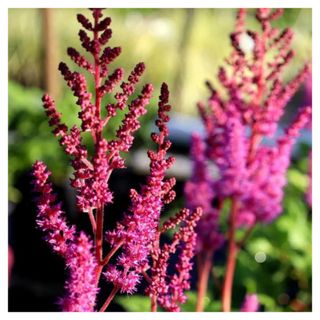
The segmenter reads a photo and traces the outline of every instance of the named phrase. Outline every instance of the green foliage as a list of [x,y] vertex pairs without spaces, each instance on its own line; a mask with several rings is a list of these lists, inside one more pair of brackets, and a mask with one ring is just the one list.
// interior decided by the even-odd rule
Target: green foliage
[[[219,312],[221,309],[221,304],[220,300],[214,300],[210,291],[208,291],[205,298],[204,299],[204,311],[207,312]],[[189,291],[191,292],[187,292],[186,297],[187,295],[187,302],[183,305],[181,307],[181,311],[184,312],[194,312],[196,308],[197,297],[197,293],[194,291]]]
[[50,167],[53,166],[58,177],[66,173],[65,168],[66,160],[63,155],[59,150],[58,144],[52,136],[41,106],[41,98],[42,94],[40,90],[35,88],[26,90],[21,86],[13,82],[9,82],[9,199],[14,202],[19,201],[19,191],[15,187],[15,181],[17,181],[17,177],[30,168],[33,162],[37,159],[41,159],[46,161]]
[[151,307],[150,300],[150,298],[146,296],[137,295],[133,295],[131,296],[119,296],[116,298],[116,302],[123,307],[126,311],[131,312],[149,312]]

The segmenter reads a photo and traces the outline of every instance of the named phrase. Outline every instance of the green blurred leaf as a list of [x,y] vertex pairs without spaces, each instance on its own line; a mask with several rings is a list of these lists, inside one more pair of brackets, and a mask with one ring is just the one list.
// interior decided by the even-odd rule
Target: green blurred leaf
[[295,169],[290,169],[288,172],[288,179],[289,183],[290,183],[302,192],[304,192],[306,189],[308,185],[308,176],[305,174]]
[[150,298],[145,296],[135,295],[131,295],[133,296],[119,296],[116,298],[116,302],[122,306],[126,311],[131,312],[149,312],[151,304],[150,303]]

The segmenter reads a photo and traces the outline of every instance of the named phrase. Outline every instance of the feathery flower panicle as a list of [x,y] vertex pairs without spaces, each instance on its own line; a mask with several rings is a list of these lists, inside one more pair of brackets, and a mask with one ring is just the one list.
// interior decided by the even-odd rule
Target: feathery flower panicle
[[97,263],[93,253],[93,247],[91,242],[85,233],[81,232],[80,234],[68,248],[68,253],[66,257],[66,264],[69,270],[70,276],[65,285],[67,293],[64,299],[60,302],[64,311],[73,312],[93,312],[95,308],[96,298],[98,291],[95,271],[97,266]]
[[310,72],[310,65],[306,64],[298,74],[286,84],[282,80],[282,74],[294,55],[291,45],[294,32],[289,28],[282,31],[272,26],[272,22],[282,16],[283,10],[257,9],[256,17],[261,27],[261,32],[245,29],[245,22],[246,10],[242,9],[238,12],[235,32],[231,34],[231,43],[233,51],[227,61],[227,65],[220,68],[218,78],[227,95],[225,100],[209,82],[206,82],[211,94],[209,98],[207,108],[203,103],[199,103],[198,107],[205,126],[206,134],[204,141],[206,142],[205,149],[206,160],[212,161],[218,170],[218,178],[212,181],[212,188],[216,198],[222,200],[230,196],[238,201],[238,225],[250,226],[257,222],[270,222],[282,212],[283,189],[286,183],[286,175],[287,169],[290,164],[290,154],[294,143],[299,133],[306,125],[307,119],[311,119],[311,111],[307,106],[298,116],[300,123],[296,122],[288,130],[286,135],[279,139],[275,147],[268,147],[261,143],[263,137],[272,137],[277,129],[279,120],[284,113],[286,105]]
[[95,269],[97,265],[94,257],[91,252],[92,246],[87,236],[83,232],[77,237],[74,226],[69,227],[61,207],[61,203],[56,203],[56,196],[53,192],[51,183],[47,180],[51,174],[43,162],[37,161],[33,164],[34,190],[41,195],[37,198],[38,208],[38,214],[37,223],[40,229],[46,233],[46,240],[54,250],[64,258],[70,275],[65,287],[67,291],[66,297],[60,301],[64,311],[80,311],[85,312],[94,311],[95,302],[97,291]]
[[[193,265],[191,261],[195,254],[196,240],[196,236],[195,227],[202,214],[202,208],[197,208],[190,214],[188,209],[181,210],[177,215],[177,221],[171,220],[170,227],[173,227],[181,221],[181,217],[185,218],[180,227],[173,236],[171,243],[167,243],[154,254],[153,259],[153,265],[151,269],[151,283],[147,289],[148,295],[152,298],[156,298],[157,302],[167,311],[176,312],[180,311],[180,305],[186,302],[187,298],[184,292],[190,288],[190,272]],[[175,273],[171,275],[168,275],[169,263],[170,256],[178,252],[178,261],[175,266]],[[166,223],[165,228],[166,229],[170,226]]]
[[245,297],[245,298],[240,311],[243,312],[257,312],[259,309],[259,303],[258,296],[255,294],[247,294]]
[[[79,35],[82,47],[94,57],[92,63],[79,53],[76,49],[69,47],[67,52],[71,59],[80,67],[88,71],[93,75],[96,87],[95,102],[92,101],[92,95],[88,90],[86,77],[79,72],[73,71],[62,61],[59,65],[59,70],[76,98],[76,103],[80,108],[79,117],[81,121],[81,128],[73,127],[69,130],[67,126],[61,122],[61,114],[57,112],[54,102],[50,96],[44,95],[43,99],[44,107],[49,118],[49,124],[54,127],[55,136],[60,136],[60,144],[65,147],[65,152],[72,156],[72,165],[74,169],[74,176],[71,180],[73,186],[77,191],[77,204],[80,211],[86,212],[112,202],[113,196],[107,185],[108,178],[112,170],[125,167],[124,161],[121,156],[120,152],[128,152],[133,142],[133,133],[140,128],[139,117],[146,113],[146,106],[149,102],[153,91],[153,87],[150,83],[144,86],[140,95],[132,101],[128,107],[129,111],[123,120],[122,125],[117,131],[115,140],[107,142],[102,136],[102,131],[110,119],[116,115],[117,108],[123,110],[127,105],[129,97],[135,93],[136,87],[145,69],[145,65],[139,62],[129,76],[127,82],[121,82],[125,72],[121,67],[110,73],[109,66],[121,53],[121,47],[104,47],[111,37],[112,33],[110,27],[111,19],[107,17],[101,21],[102,10],[93,8],[93,23],[81,14],[77,16],[78,20],[86,30],[80,30]],[[86,149],[82,142],[81,134],[86,131],[90,132],[95,143],[95,154],[91,160]],[[114,92],[119,84],[122,91],[113,93],[116,103],[106,105],[107,115],[103,120],[101,116],[101,101],[104,96]],[[88,36],[87,31],[93,32],[93,39]]]
[[61,208],[61,203],[57,202],[57,198],[52,189],[52,184],[47,180],[51,174],[47,169],[46,165],[42,162],[36,161],[33,166],[33,179],[34,191],[40,195],[37,199],[38,212],[36,221],[39,228],[46,233],[45,239],[56,252],[65,257],[68,250],[69,243],[73,242],[75,238],[75,230],[74,226],[68,226],[63,210]]
[[[272,25],[283,13],[283,9],[256,9],[256,18],[261,30],[252,30],[245,28],[247,9],[240,9],[237,14],[235,30],[230,36],[232,51],[225,64],[220,67],[217,76],[222,89],[218,91],[210,82],[206,83],[210,93],[207,104],[198,103],[199,112],[205,128],[201,158],[192,150],[194,167],[191,180],[186,184],[185,191],[188,208],[198,205],[203,208],[204,213],[197,229],[200,243],[203,235],[207,240],[208,226],[213,226],[210,231],[214,240],[218,231],[217,220],[226,200],[230,200],[230,213],[227,221],[228,229],[226,234],[229,241],[226,272],[222,290],[222,307],[224,311],[231,311],[232,286],[237,255],[255,224],[271,222],[281,214],[287,171],[290,165],[292,149],[302,129],[306,127],[311,119],[311,108],[307,106],[301,109],[296,118],[281,137],[275,137],[281,117],[285,114],[285,107],[311,72],[311,65],[307,62],[291,80],[284,82],[283,73],[295,55],[291,47],[294,33],[290,28],[280,30]],[[219,243],[217,239],[217,245],[203,247],[199,255],[198,308],[203,308],[202,297],[204,297],[212,261],[212,256]],[[209,168],[208,163],[214,166],[218,172],[216,176],[207,181],[199,167]],[[244,238],[237,242],[236,231],[240,226],[246,229]],[[274,139],[274,146],[269,146],[264,143],[265,138]],[[209,188],[206,195],[201,194],[195,197],[192,193],[202,193]],[[212,215],[214,208],[217,213]]]
[[[137,87],[145,70],[144,62],[138,63],[125,81],[123,68],[112,69],[111,64],[121,53],[121,48],[106,46],[112,35],[110,17],[103,18],[102,9],[92,9],[92,20],[81,14],[77,15],[78,22],[84,27],[79,32],[80,44],[93,58],[88,59],[72,46],[67,49],[68,55],[75,64],[86,71],[94,80],[94,94],[89,91],[86,76],[78,71],[72,71],[63,61],[59,65],[59,70],[73,94],[80,109],[78,115],[81,122],[81,127],[75,125],[70,128],[62,122],[61,115],[57,110],[54,100],[46,93],[42,99],[44,108],[54,133],[66,153],[71,156],[71,164],[74,170],[70,183],[76,192],[77,206],[80,211],[88,213],[94,235],[94,244],[83,231],[77,235],[74,226],[69,227],[61,207],[52,191],[51,183],[47,181],[50,173],[42,162],[37,161],[33,166],[35,191],[41,194],[38,199],[38,215],[37,224],[46,234],[46,238],[55,251],[59,252],[64,258],[69,271],[69,277],[65,284],[66,296],[60,301],[64,311],[95,311],[99,280],[105,266],[108,265],[104,273],[107,280],[113,283],[115,289],[110,294],[100,311],[104,311],[118,290],[123,293],[133,293],[146,270],[150,268],[150,255],[155,252],[154,243],[159,234],[160,212],[165,204],[173,200],[175,194],[172,188],[175,183],[175,178],[165,179],[165,172],[174,163],[174,158],[165,156],[171,144],[167,137],[169,133],[166,124],[169,120],[167,113],[172,107],[168,104],[169,92],[166,84],[162,84],[157,124],[160,133],[152,133],[152,139],[157,145],[157,150],[147,152],[150,159],[150,175],[139,193],[135,190],[131,190],[131,205],[123,220],[119,221],[115,230],[107,232],[107,241],[111,248],[108,254],[104,256],[103,219],[105,206],[113,201],[114,194],[109,187],[108,180],[114,169],[126,168],[122,153],[130,150],[134,139],[133,135],[140,127],[139,118],[147,112],[146,108],[152,96],[153,87],[150,83],[143,86],[140,94],[136,95]],[[112,117],[116,116],[117,110],[128,110],[112,141],[108,141],[103,136],[103,131]],[[94,145],[94,152],[90,154],[81,137],[87,132],[91,135]],[[105,107],[107,115],[101,116],[102,100],[107,94],[111,100]],[[110,262],[111,257],[121,248],[114,263]]]
[[282,210],[282,202],[284,194],[284,188],[287,182],[286,176],[288,168],[290,164],[291,152],[295,142],[302,128],[306,126],[309,121],[311,114],[311,107],[304,107],[299,112],[295,120],[286,130],[283,136],[279,137],[276,145],[272,147],[262,146],[258,149],[255,159],[248,168],[249,176],[253,191],[242,197],[242,207],[239,212],[238,217],[238,225],[251,225],[256,222],[270,222],[280,214]]
[[[191,261],[195,252],[196,239],[195,226],[202,213],[202,209],[196,208],[191,215],[188,209],[180,210],[176,216],[166,220],[160,229],[160,214],[163,207],[174,199],[175,193],[172,189],[175,183],[175,178],[165,179],[165,173],[173,164],[175,158],[167,157],[167,152],[170,147],[171,143],[168,139],[169,132],[166,123],[170,120],[167,114],[170,110],[168,86],[164,83],[161,88],[159,100],[158,118],[155,123],[160,132],[150,134],[157,147],[156,151],[149,150],[148,155],[150,162],[150,173],[145,184],[141,189],[140,193],[132,188],[131,193],[131,206],[123,219],[114,230],[107,232],[106,237],[113,251],[120,247],[122,251],[117,257],[114,264],[110,264],[104,274],[107,281],[113,283],[114,287],[124,293],[132,294],[144,276],[149,283],[146,292],[152,300],[153,305],[159,304],[168,311],[180,311],[180,304],[187,302],[184,291],[190,289],[190,271],[192,267]],[[171,243],[160,246],[160,236],[169,229],[176,228],[180,223],[180,228],[175,234]],[[177,253],[179,257],[176,266],[176,274],[168,276],[168,264],[170,256]],[[150,275],[146,274],[150,268]]]
[[[170,168],[174,160],[172,157],[166,157],[166,153],[170,146],[169,140],[165,140],[169,134],[166,123],[170,118],[164,113],[170,111],[171,107],[168,103],[169,93],[167,85],[163,84],[161,88],[158,116],[156,123],[159,129],[159,133],[152,133],[152,140],[159,146],[157,151],[148,150],[148,155],[150,159],[150,173],[147,179],[146,185],[142,186],[140,194],[132,188],[130,195],[131,199],[131,205],[122,222],[118,224],[115,230],[106,233],[106,237],[112,248],[119,246],[122,242],[122,252],[117,259],[116,265],[111,265],[105,274],[106,279],[112,283],[115,278],[119,279],[116,285],[120,288],[122,292],[133,293],[137,285],[141,279],[141,273],[149,268],[149,258],[152,248],[152,243],[157,235],[160,216],[160,213],[165,203],[172,201],[175,194],[171,189],[175,183],[175,179],[171,178],[167,180],[164,179],[166,170]],[[130,276],[130,286],[126,285]]]

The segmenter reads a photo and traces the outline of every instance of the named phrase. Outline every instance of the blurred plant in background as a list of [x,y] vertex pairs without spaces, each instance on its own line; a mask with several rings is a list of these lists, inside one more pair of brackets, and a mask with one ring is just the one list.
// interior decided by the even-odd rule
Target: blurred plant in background
[[[284,130],[279,126],[281,118],[286,112],[287,105],[301,85],[310,77],[311,67],[308,61],[303,63],[299,71],[287,82],[283,82],[283,71],[288,68],[296,53],[290,48],[294,34],[291,28],[280,29],[273,26],[273,22],[283,15],[284,9],[256,9],[255,17],[261,28],[249,30],[246,23],[247,9],[239,9],[236,20],[235,29],[229,36],[233,50],[224,65],[220,66],[217,74],[222,90],[217,89],[208,80],[207,84],[210,94],[206,104],[199,102],[197,106],[205,128],[205,134],[203,138],[193,134],[192,144],[193,174],[185,189],[186,203],[189,208],[201,206],[205,212],[198,226],[198,294],[197,311],[202,311],[209,276],[214,259],[214,254],[223,244],[222,230],[228,245],[221,295],[222,311],[232,311],[233,285],[238,256],[246,244],[251,233],[258,224],[270,224],[283,212],[282,205],[284,194],[284,189],[287,184],[287,172],[291,162],[291,153],[301,133],[311,122],[311,105],[305,105],[297,111],[294,119]],[[229,214],[218,222],[227,200]]]
[[[41,235],[37,234],[34,240],[26,237],[34,227],[25,216],[34,211],[25,201],[28,196],[28,170],[35,158],[41,158],[53,171],[54,183],[62,186],[60,193],[68,199],[67,208],[74,208],[73,197],[65,184],[65,178],[71,173],[66,171],[68,160],[55,141],[51,138],[50,129],[43,115],[41,97],[43,90],[47,88],[45,70],[47,49],[42,40],[45,30],[45,15],[41,9],[9,9],[9,197],[11,210],[9,239],[15,252],[15,265],[12,272],[9,305],[10,310],[39,310],[43,308],[56,310],[54,298],[63,290],[63,279],[59,278],[48,280],[43,271],[54,265],[63,272],[63,266],[41,251]],[[172,151],[177,157],[177,164],[173,166],[173,174],[179,173],[177,188],[177,199],[169,209],[172,213],[182,202],[183,184],[189,177],[191,166],[188,154],[191,132],[203,128],[200,122],[193,116],[197,113],[194,104],[205,96],[206,88],[202,85],[205,79],[210,79],[231,49],[226,40],[232,30],[236,11],[232,9],[110,9],[116,37],[122,39],[124,53],[117,63],[130,70],[141,56],[152,72],[146,75],[146,81],[152,82],[158,87],[164,79],[173,89],[172,104],[176,106],[180,114],[173,117],[170,128],[173,143]],[[245,292],[259,292],[260,310],[271,311],[309,310],[311,302],[311,215],[303,194],[308,186],[308,147],[311,143],[309,134],[304,135],[294,153],[293,163],[289,171],[283,213],[276,222],[268,226],[258,226],[251,235],[250,243],[240,255],[235,277],[234,290],[238,293],[234,300],[234,308],[240,308]],[[298,54],[284,75],[285,81],[292,77],[303,61],[310,60],[311,52],[311,9],[288,9],[281,20],[274,24],[279,28],[291,26],[295,33],[293,48]],[[152,99],[149,114],[142,118],[142,128],[133,147],[138,152],[128,159],[130,168],[114,182],[119,190],[124,190],[128,179],[134,179],[137,187],[146,173],[147,159],[139,157],[139,150],[149,148],[148,137],[155,117],[156,101]],[[55,57],[56,61],[67,58],[63,50],[67,43],[74,47],[77,39],[73,36],[78,24],[72,18],[79,9],[51,9],[54,17]],[[67,126],[77,122],[73,96],[62,87],[57,86],[57,101]],[[149,298],[137,295],[129,299],[125,296],[120,296],[110,310],[149,311]],[[214,275],[209,281],[209,288],[218,287],[224,269],[223,262],[225,258],[223,249],[217,252]],[[206,311],[218,311],[222,308],[218,300],[219,292],[210,290],[204,300]],[[192,273],[192,291],[188,293],[188,302],[182,307],[182,311],[194,311],[196,302],[196,273]],[[299,91],[289,106],[289,115],[284,122],[291,118],[297,108],[303,104],[303,92]],[[39,247],[38,254],[27,257],[21,248],[26,239]],[[121,121],[122,113],[113,121],[107,134],[111,134]],[[248,19],[248,27],[257,27],[254,17],[250,12]],[[58,77],[58,71],[52,68],[52,77]],[[116,204],[119,213],[125,204]],[[30,264],[34,259],[35,265],[25,266],[25,260]],[[44,265],[39,263],[39,257],[44,261],[49,261]],[[212,83],[220,89],[217,80]]]

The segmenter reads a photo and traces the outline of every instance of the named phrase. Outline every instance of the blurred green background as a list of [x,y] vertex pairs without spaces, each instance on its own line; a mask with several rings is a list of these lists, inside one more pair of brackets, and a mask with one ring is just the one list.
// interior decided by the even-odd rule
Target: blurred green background
[[[66,54],[67,47],[71,46],[79,49],[77,13],[89,13],[82,9],[51,9],[47,12],[39,9],[9,9],[9,201],[12,209],[19,204],[23,196],[18,181],[38,158],[46,162],[53,173],[54,182],[61,186],[69,174],[68,160],[52,135],[42,108],[41,97],[46,90],[52,93],[67,125],[77,122],[76,116],[79,108],[73,104],[75,100],[57,71],[58,61],[64,61],[73,66]],[[233,29],[236,11],[232,9],[110,9],[105,12],[112,17],[113,36],[109,46],[122,46],[122,54],[113,66],[123,66],[127,76],[137,62],[144,61],[147,67],[142,83],[152,82],[156,89],[149,114],[142,119],[142,128],[138,134],[138,147],[146,147],[154,114],[160,86],[163,81],[168,83],[172,93],[171,101],[175,112],[196,117],[197,113],[195,105],[197,101],[206,99],[208,93],[203,82],[208,79],[216,84],[216,71],[230,51],[229,34]],[[311,213],[305,201],[305,191],[307,187],[307,160],[308,146],[301,145],[289,174],[289,182],[284,203],[284,213],[274,224],[257,227],[244,251],[240,255],[236,274],[234,306],[238,308],[246,292],[257,292],[265,311],[303,311],[311,309]],[[293,45],[297,56],[284,75],[289,79],[307,60],[311,60],[311,9],[288,9],[276,24],[280,27],[292,27],[295,33]],[[149,300],[139,296],[131,298],[119,297],[117,301],[126,311],[149,311]],[[206,304],[206,311],[217,311],[221,308],[218,301],[219,290],[211,282]],[[215,267],[215,276],[218,283],[224,272],[223,256]],[[184,311],[194,311],[195,291],[191,291]],[[256,28],[254,13],[250,11],[249,26]],[[109,128],[111,133],[121,120],[121,113]],[[302,92],[299,97],[293,103],[300,104]]]

